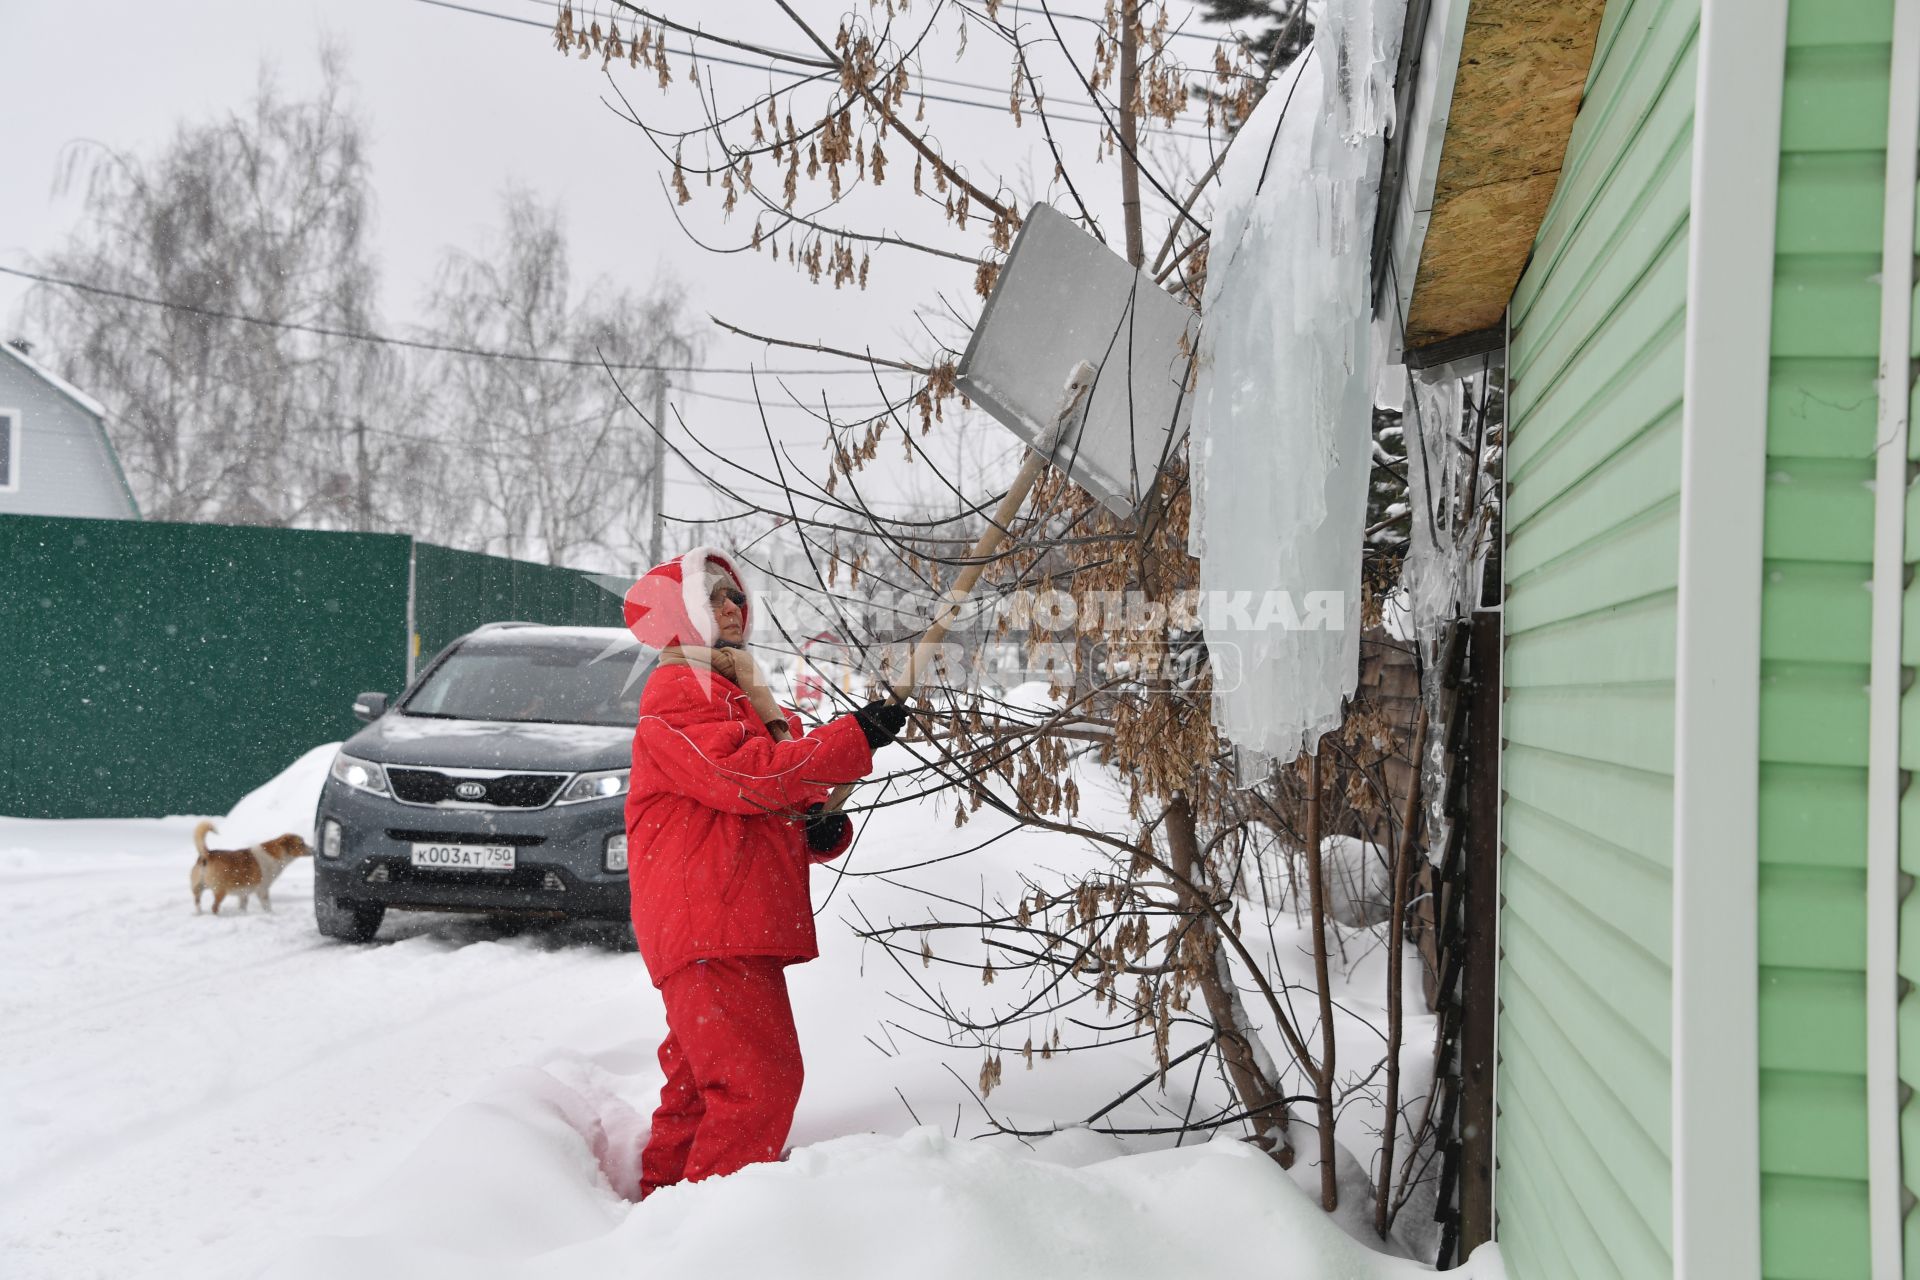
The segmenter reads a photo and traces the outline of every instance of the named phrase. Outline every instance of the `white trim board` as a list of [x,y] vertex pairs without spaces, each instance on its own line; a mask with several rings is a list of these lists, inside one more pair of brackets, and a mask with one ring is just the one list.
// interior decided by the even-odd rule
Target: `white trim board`
[[23,415],[19,408],[0,405],[0,433],[6,437],[4,454],[7,464],[4,477],[0,477],[0,493],[15,493],[21,490],[22,455],[24,443]]
[[1894,16],[1884,212],[1876,466],[1869,741],[1866,904],[1867,1106],[1869,1233],[1872,1280],[1902,1280],[1902,1175],[1899,1115],[1898,948],[1900,890],[1900,739],[1910,372],[1914,278],[1915,190],[1920,164],[1920,0],[1897,0]]
[[1430,222],[1433,199],[1456,80],[1470,0],[1431,0],[1405,129],[1395,125],[1403,151],[1401,178],[1392,210],[1383,211],[1394,221],[1386,244],[1390,276],[1381,307],[1394,313],[1394,323],[1386,327],[1390,347],[1382,364],[1396,364],[1402,361],[1404,329],[1419,263]]
[[1761,1275],[1758,1052],[1758,777],[1762,548],[1775,225],[1788,0],[1702,0],[1692,159],[1681,474],[1675,716],[1672,1043],[1672,1221],[1675,1280],[1718,1280]]

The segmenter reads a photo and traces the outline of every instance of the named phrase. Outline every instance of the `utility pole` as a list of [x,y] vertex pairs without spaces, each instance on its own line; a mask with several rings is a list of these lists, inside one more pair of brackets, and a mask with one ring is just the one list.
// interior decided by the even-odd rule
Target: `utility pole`
[[657,370],[653,415],[654,437],[652,451],[653,456],[651,531],[649,551],[652,564],[661,564],[665,557],[664,539],[665,529],[664,510],[667,452],[665,437],[668,393],[670,389],[670,368],[665,361],[664,352],[671,350],[679,354],[683,363],[691,363],[692,351],[678,334],[668,333],[657,347],[663,354]]
[[354,422],[354,432],[356,447],[357,471],[355,528],[362,532],[370,531],[371,521],[370,479],[368,465],[366,438],[366,425],[363,418],[356,418]]
[[652,492],[651,532],[649,554],[653,565],[663,563],[665,474],[667,455],[665,444],[665,418],[669,376],[664,364],[658,371],[656,380],[653,418],[654,432],[651,486]]

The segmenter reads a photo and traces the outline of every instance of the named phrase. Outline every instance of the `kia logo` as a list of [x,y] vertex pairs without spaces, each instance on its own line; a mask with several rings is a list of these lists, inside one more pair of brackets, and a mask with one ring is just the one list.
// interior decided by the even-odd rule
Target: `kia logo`
[[486,793],[486,786],[480,782],[470,781],[465,781],[456,785],[454,789],[455,796],[465,800],[477,800],[483,798]]

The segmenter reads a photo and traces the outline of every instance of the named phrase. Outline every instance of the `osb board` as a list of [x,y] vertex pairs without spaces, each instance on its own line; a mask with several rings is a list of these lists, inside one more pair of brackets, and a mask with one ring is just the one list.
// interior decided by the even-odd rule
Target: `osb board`
[[1406,346],[1417,347],[1497,325],[1520,275],[1555,188],[1593,54],[1605,0],[1474,0],[1468,14],[1428,227],[1409,309]]

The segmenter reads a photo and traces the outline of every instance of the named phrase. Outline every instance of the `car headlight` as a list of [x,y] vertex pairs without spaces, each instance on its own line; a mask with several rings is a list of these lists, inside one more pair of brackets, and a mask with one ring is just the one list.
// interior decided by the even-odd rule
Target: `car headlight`
[[623,872],[628,869],[627,836],[624,832],[608,837],[606,842],[603,863],[605,870],[609,872]]
[[331,768],[331,776],[352,788],[380,795],[390,794],[383,768],[378,764],[358,759],[342,753],[336,756]]
[[554,803],[562,805],[571,804],[623,795],[628,789],[630,770],[625,768],[578,774],[562,791]]

